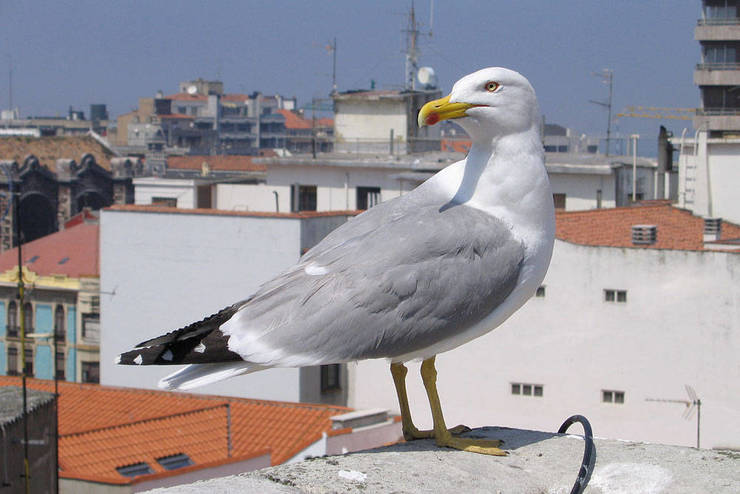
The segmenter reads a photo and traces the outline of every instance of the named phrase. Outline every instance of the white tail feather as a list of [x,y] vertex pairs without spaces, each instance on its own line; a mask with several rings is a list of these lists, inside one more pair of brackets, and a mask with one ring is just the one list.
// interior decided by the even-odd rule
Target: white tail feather
[[176,390],[187,390],[219,381],[240,375],[253,372],[264,369],[265,367],[242,361],[237,362],[198,364],[192,364],[159,380],[158,386],[163,389]]

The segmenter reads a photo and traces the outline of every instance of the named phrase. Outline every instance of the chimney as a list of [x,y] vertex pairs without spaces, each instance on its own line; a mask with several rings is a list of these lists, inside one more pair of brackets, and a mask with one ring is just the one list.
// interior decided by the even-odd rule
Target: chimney
[[636,245],[647,245],[654,244],[657,240],[657,225],[632,225],[632,243]]
[[722,218],[704,218],[704,225],[703,242],[710,242],[719,241],[721,235]]

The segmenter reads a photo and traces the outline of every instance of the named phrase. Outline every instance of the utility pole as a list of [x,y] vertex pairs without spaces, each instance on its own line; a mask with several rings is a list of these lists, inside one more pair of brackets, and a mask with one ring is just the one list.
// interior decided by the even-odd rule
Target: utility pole
[[18,254],[18,283],[17,281],[20,318],[22,381],[23,428],[24,432],[23,448],[24,452],[24,482],[26,494],[30,494],[30,474],[28,444],[29,446],[28,427],[27,392],[26,375],[25,329],[24,286],[22,266],[22,237],[20,207],[19,193],[18,192],[13,195],[14,220]]
[[633,134],[629,137],[632,139],[633,164],[632,177],[632,202],[635,203],[636,201],[636,196],[637,174],[637,143],[639,138],[639,134]]
[[419,35],[432,36],[431,25],[433,21],[433,2],[431,3],[430,24],[430,30],[427,32],[421,32],[416,18],[414,2],[412,0],[411,7],[408,17],[408,27],[402,31],[406,33],[405,71],[404,76],[404,87],[408,90],[415,90],[415,80],[418,70],[418,60],[419,56],[418,41]]
[[609,156],[610,151],[611,133],[611,119],[612,109],[613,87],[613,70],[605,68],[601,72],[593,73],[594,76],[601,77],[603,83],[608,84],[609,88],[608,102],[593,100],[588,101],[592,103],[607,108],[608,112],[605,155]]

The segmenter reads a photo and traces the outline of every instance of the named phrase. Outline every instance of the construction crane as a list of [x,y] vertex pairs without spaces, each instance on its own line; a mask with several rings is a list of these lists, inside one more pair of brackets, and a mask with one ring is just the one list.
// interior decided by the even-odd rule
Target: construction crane
[[695,108],[680,108],[658,107],[636,106],[627,106],[624,112],[616,114],[617,118],[623,117],[636,118],[668,119],[679,120],[691,120],[697,109]]

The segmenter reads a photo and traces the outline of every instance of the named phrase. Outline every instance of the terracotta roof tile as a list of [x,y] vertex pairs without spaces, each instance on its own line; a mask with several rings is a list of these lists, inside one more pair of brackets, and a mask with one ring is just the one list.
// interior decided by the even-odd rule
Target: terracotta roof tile
[[254,164],[252,156],[238,155],[219,155],[217,156],[171,156],[167,158],[167,165],[168,169],[188,170],[201,170],[203,163],[207,163],[211,171],[232,171],[263,172],[267,170],[265,165]]
[[[59,399],[60,464],[62,468],[62,476],[111,483],[131,483],[117,472],[116,467],[146,462],[157,475],[165,475],[162,467],[156,462],[157,458],[183,453],[200,467],[258,456],[270,450],[272,464],[279,464],[296,455],[331,429],[330,416],[346,413],[350,409],[343,407],[280,402],[113,387],[79,383],[59,382]],[[26,379],[29,388],[47,391],[53,390],[53,381]],[[230,408],[232,439],[232,457],[227,456],[227,403]],[[20,386],[20,377],[0,376],[0,386]]]
[[249,100],[250,98],[249,96],[245,94],[231,93],[229,94],[224,94],[221,99],[224,101],[237,102],[245,102]]
[[40,164],[55,172],[57,159],[73,159],[79,164],[83,155],[90,154],[94,156],[96,163],[106,170],[111,170],[110,160],[113,156],[112,152],[107,149],[91,136],[70,136],[68,137],[41,137],[37,138],[25,137],[0,137],[0,160],[15,160],[20,166],[28,155],[32,154],[38,158]]
[[[99,224],[95,223],[86,223],[82,222],[66,229],[40,238],[28,243],[24,244],[22,249],[24,265],[31,271],[39,275],[63,275],[76,278],[86,276],[99,276]],[[18,252],[16,248],[0,253],[0,272],[4,272],[17,266]]]
[[[689,211],[677,208],[664,201],[648,201],[634,206],[583,211],[557,212],[556,217],[556,237],[561,240],[583,245],[684,250],[705,250],[703,239],[704,223],[703,218],[694,215]],[[657,239],[655,243],[647,245],[636,245],[632,243],[632,225],[655,225],[657,229]],[[740,238],[740,226],[723,220],[722,225],[722,240]]]
[[203,95],[197,94],[192,95],[188,93],[178,93],[166,96],[165,99],[184,101],[206,101],[207,97]]
[[291,111],[283,109],[279,109],[275,111],[282,115],[285,119],[285,127],[288,129],[312,129],[312,122],[302,117]]

